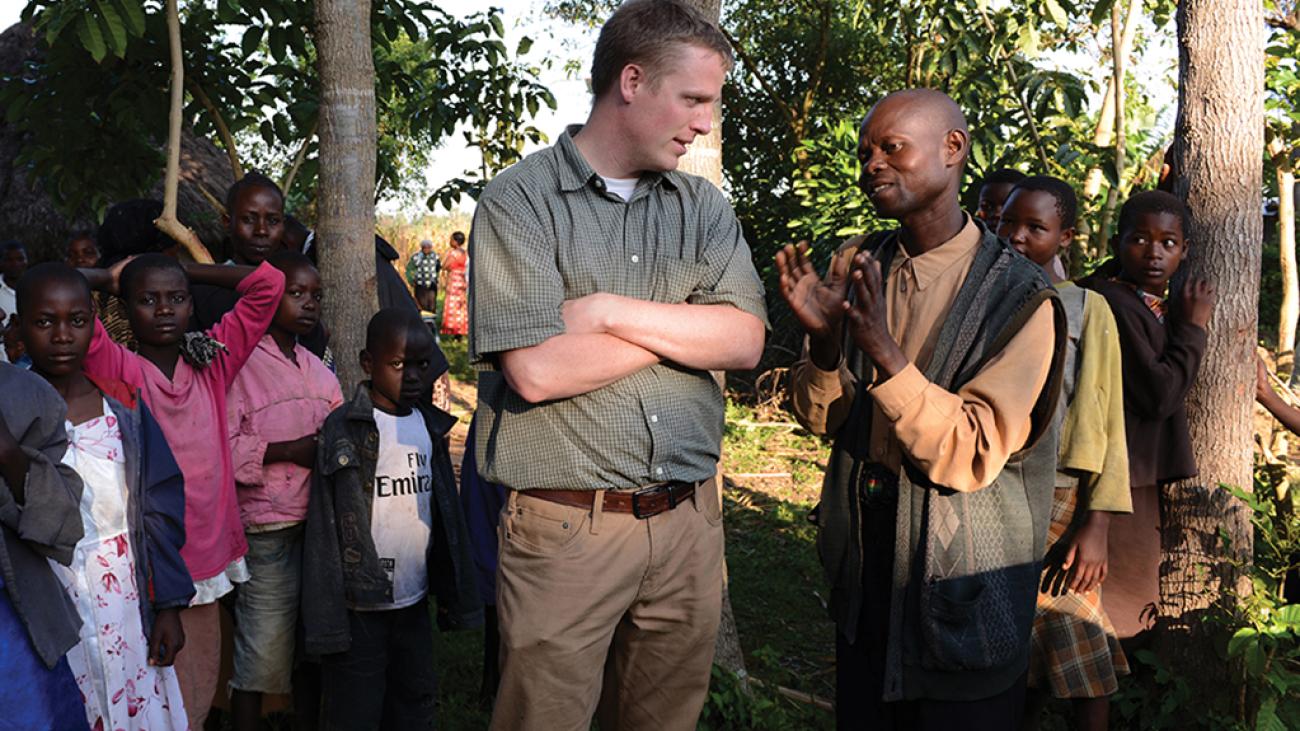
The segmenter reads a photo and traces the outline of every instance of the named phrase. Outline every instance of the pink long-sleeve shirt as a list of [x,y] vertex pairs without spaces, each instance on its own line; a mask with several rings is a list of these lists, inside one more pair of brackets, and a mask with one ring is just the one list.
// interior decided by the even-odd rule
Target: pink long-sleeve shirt
[[117,379],[141,390],[143,398],[159,422],[184,477],[186,541],[180,552],[195,582],[218,575],[248,551],[239,515],[231,452],[226,430],[226,393],[274,317],[284,288],[284,274],[264,262],[235,289],[241,295],[236,305],[208,333],[227,347],[207,367],[196,369],[180,358],[171,381],[149,360],[113,342],[97,318],[84,369],[93,376]]
[[300,345],[295,345],[293,361],[286,357],[269,334],[263,336],[230,389],[227,405],[227,430],[231,446],[238,500],[243,523],[246,527],[303,521],[306,516],[311,470],[290,462],[263,463],[269,443],[292,441],[318,432],[328,414],[343,403],[339,381],[320,359]]

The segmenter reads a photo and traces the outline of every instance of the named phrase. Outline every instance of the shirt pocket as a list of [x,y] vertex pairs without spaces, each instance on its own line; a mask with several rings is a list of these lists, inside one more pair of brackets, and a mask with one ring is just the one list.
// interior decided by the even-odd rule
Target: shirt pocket
[[702,281],[707,271],[707,265],[700,262],[669,258],[656,260],[651,295],[651,301],[673,304],[685,303],[689,296],[701,288]]

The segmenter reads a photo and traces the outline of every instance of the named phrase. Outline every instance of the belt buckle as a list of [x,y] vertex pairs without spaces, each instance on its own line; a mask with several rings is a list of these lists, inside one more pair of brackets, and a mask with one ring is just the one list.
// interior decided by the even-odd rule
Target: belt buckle
[[[654,486],[645,488],[632,493],[632,513],[638,519],[646,519],[675,508],[677,504],[676,497],[672,490],[669,482]],[[667,494],[668,506],[666,510],[660,510],[643,514],[640,505],[640,497],[645,496],[653,496],[661,493]]]

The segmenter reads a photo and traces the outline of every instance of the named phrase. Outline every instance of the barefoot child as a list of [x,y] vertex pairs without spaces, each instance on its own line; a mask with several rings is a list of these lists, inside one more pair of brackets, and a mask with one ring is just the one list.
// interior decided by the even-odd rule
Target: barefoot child
[[318,433],[327,415],[343,403],[338,379],[297,340],[319,324],[322,289],[320,275],[305,254],[280,250],[266,259],[286,276],[284,293],[267,334],[263,336],[231,388],[228,401],[227,428],[231,445],[240,511],[249,546],[247,561],[252,578],[240,588],[235,607],[234,669],[231,700],[235,729],[258,729],[263,693],[290,693],[300,595],[303,523],[306,517],[312,467],[315,463]]
[[54,387],[67,404],[70,446],[62,461],[79,472],[85,485],[80,508],[84,536],[77,544],[71,567],[55,567],[82,619],[80,642],[67,653],[91,728],[156,730],[189,728],[172,662],[185,642],[179,615],[195,591],[179,552],[184,542],[184,482],[162,431],[135,390],[115,381],[92,382],[82,370],[95,322],[89,285],[81,274],[61,262],[35,266],[24,277],[18,288],[19,329],[36,372]]
[[[142,392],[143,399],[159,422],[184,476],[186,541],[181,553],[195,583],[196,593],[190,607],[181,612],[187,647],[177,656],[176,667],[191,727],[201,729],[216,691],[220,649],[220,628],[216,600],[233,589],[233,583],[249,579],[244,557],[247,546],[239,516],[230,447],[226,430],[227,389],[269,326],[283,291],[284,275],[266,263],[257,268],[213,265],[182,265],[166,255],[146,254],[106,270],[83,270],[94,286],[119,294],[125,303],[133,332],[139,344],[137,354],[111,341],[97,322],[85,365],[88,376],[119,380]],[[185,333],[191,310],[189,287],[191,281],[230,287],[240,294],[239,304],[205,335]]]
[[1114,280],[1093,280],[1092,286],[1106,297],[1116,320],[1122,350],[1125,423],[1133,514],[1113,518],[1108,538],[1109,565],[1103,605],[1122,641],[1152,627],[1159,611],[1160,485],[1197,474],[1188,431],[1184,400],[1195,379],[1206,347],[1206,329],[1216,300],[1213,286],[1204,280],[1186,283],[1176,307],[1168,308],[1166,288],[1186,256],[1190,244],[1185,237],[1188,214],[1180,199],[1159,190],[1135,193],[1121,208],[1117,233],[1112,243],[1120,269]]
[[1056,698],[1072,699],[1078,729],[1107,728],[1108,698],[1117,688],[1116,674],[1127,674],[1129,667],[1101,604],[1100,587],[1108,569],[1106,547],[1110,514],[1131,512],[1124,424],[1120,347],[1113,315],[1103,296],[1058,278],[1055,265],[1075,234],[1077,202],[1073,190],[1063,181],[1049,176],[1031,176],[1015,184],[1001,211],[998,235],[1045,270],[1060,294],[1069,331],[1061,407],[1062,427],[1043,585],[1033,626],[1029,676],[1030,695],[1025,728],[1037,728],[1047,690]]
[[64,654],[78,642],[79,615],[51,568],[51,559],[65,565],[73,561],[74,548],[83,535],[78,508],[83,484],[75,471],[62,462],[68,442],[64,427],[65,405],[56,392],[36,374],[0,362],[0,679],[0,723],[4,728],[38,731],[88,730],[78,688]]
[[468,537],[459,503],[445,435],[456,419],[427,404],[427,393],[443,362],[430,332],[416,313],[384,308],[370,320],[360,361],[370,380],[359,385],[350,402],[331,412],[322,429],[307,517],[303,567],[303,618],[308,652],[323,656],[323,729],[379,728],[426,729],[434,726],[436,691],[428,594],[437,598],[440,627],[472,627],[482,622]]

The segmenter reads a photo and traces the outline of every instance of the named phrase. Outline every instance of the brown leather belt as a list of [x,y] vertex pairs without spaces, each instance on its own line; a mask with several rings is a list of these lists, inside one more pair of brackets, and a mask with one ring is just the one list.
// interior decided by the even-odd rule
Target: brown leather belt
[[[606,512],[630,513],[639,519],[646,519],[671,510],[695,494],[697,483],[673,481],[634,491],[605,491],[601,509]],[[522,495],[572,507],[591,509],[594,503],[594,497],[599,491],[591,490],[532,489],[519,491]]]

